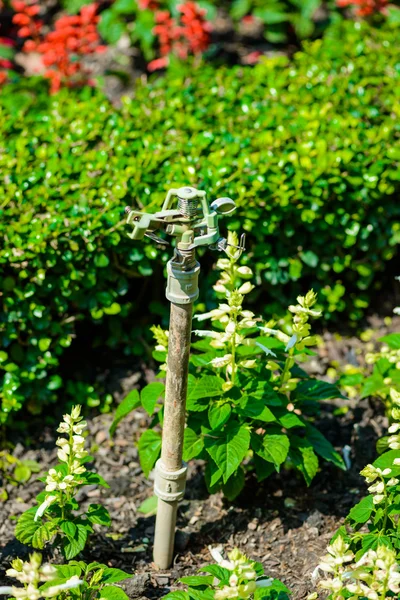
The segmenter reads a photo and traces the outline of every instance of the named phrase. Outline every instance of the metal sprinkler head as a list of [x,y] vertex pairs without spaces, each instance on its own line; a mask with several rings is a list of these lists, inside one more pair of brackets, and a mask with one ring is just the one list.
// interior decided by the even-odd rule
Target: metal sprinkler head
[[[210,246],[213,250],[226,251],[229,245],[226,239],[220,236],[218,221],[220,216],[230,215],[236,208],[235,202],[231,199],[226,197],[216,199],[209,206],[205,192],[189,186],[179,188],[169,190],[161,210],[154,213],[149,213],[126,207],[127,223],[132,226],[132,231],[127,235],[134,240],[140,240],[147,237],[160,244],[169,245],[168,241],[156,234],[160,232],[176,238],[178,250],[189,251],[201,246]],[[245,234],[241,235],[239,246],[235,246],[238,252],[237,259],[245,249]]]

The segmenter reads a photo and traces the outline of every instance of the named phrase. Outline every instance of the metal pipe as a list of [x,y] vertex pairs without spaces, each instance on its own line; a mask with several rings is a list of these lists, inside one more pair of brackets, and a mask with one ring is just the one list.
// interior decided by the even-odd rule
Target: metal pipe
[[193,303],[184,304],[171,303],[165,401],[161,459],[157,462],[156,473],[156,493],[158,497],[158,502],[153,555],[155,563],[162,569],[166,569],[171,565],[173,557],[175,530],[178,502],[183,496],[186,477],[186,467],[182,465],[182,457],[186,410],[186,399],[191,336]]

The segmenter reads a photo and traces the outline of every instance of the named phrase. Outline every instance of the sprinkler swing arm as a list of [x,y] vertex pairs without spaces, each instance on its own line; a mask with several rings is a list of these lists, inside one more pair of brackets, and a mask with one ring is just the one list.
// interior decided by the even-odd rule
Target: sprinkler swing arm
[[[160,230],[178,239],[181,249],[191,250],[201,246],[209,246],[213,249],[220,250],[225,250],[227,245],[225,238],[220,238],[218,223],[219,215],[230,215],[236,208],[234,201],[229,198],[220,198],[216,200],[209,206],[207,201],[205,192],[191,187],[183,187],[178,189],[172,189],[168,192],[161,211],[152,214],[135,210],[129,207],[125,209],[128,215],[127,223],[133,226],[133,231],[127,235],[134,240],[142,240],[145,236],[160,244],[169,245],[167,241],[156,236],[155,232]],[[244,234],[238,249],[242,252],[244,248]],[[172,209],[174,198],[178,198],[178,208]],[[200,200],[202,215],[198,216],[198,206]]]
[[[155,234],[161,232],[176,238],[174,255],[167,263],[167,279],[166,297],[171,303],[164,412],[161,457],[157,462],[154,491],[158,498],[158,504],[153,552],[155,564],[164,570],[172,564],[178,502],[184,497],[187,468],[182,461],[184,432],[186,417],[186,399],[191,336],[193,303],[199,296],[198,281],[200,266],[195,257],[196,248],[206,246],[219,251],[227,251],[228,241],[220,235],[218,221],[220,216],[231,214],[237,207],[231,198],[219,198],[209,205],[204,191],[186,186],[181,188],[169,190],[161,210],[155,213],[147,213],[126,207],[127,223],[134,229],[127,235],[133,240],[142,240],[145,236],[160,244],[169,245],[168,241]],[[238,258],[245,249],[245,234],[236,248]],[[172,207],[177,200],[177,208]]]

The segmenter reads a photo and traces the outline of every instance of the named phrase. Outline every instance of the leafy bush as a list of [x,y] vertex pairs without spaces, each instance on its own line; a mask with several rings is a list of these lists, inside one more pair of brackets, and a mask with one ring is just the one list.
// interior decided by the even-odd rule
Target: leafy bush
[[[174,72],[150,85],[137,84],[134,99],[125,99],[121,109],[115,109],[97,92],[64,90],[49,99],[45,85],[37,92],[35,82],[6,86],[0,99],[0,167],[2,175],[2,233],[0,289],[3,296],[0,318],[2,385],[2,422],[27,399],[31,409],[37,411],[46,402],[54,402],[61,390],[81,402],[94,391],[62,380],[58,372],[60,358],[76,334],[78,321],[93,322],[104,326],[94,343],[141,353],[137,316],[143,305],[145,288],[131,285],[138,277],[151,276],[154,301],[162,297],[163,281],[159,267],[170,255],[151,243],[134,244],[125,237],[121,209],[129,203],[157,210],[167,189],[186,183],[205,188],[211,195],[229,195],[238,201],[239,211],[230,220],[230,229],[248,231],[248,255],[260,283],[260,303],[266,311],[278,312],[311,283],[327,308],[323,315],[359,320],[375,293],[386,281],[383,273],[386,262],[395,256],[400,237],[400,207],[395,195],[399,189],[398,93],[400,72],[396,29],[370,30],[367,25],[347,23],[323,40],[310,43],[290,61],[283,57],[268,60],[254,68],[215,69],[211,67]],[[207,286],[202,276],[203,299]],[[136,315],[136,328],[128,318]]]
[[[319,467],[318,456],[333,463],[340,468],[344,468],[343,460],[328,441],[312,423],[319,410],[319,400],[339,397],[339,391],[334,385],[310,378],[299,364],[306,361],[316,340],[310,333],[310,319],[321,315],[313,308],[317,298],[312,291],[297,299],[299,304],[288,307],[294,318],[288,335],[272,321],[265,323],[243,307],[244,298],[254,287],[248,279],[252,274],[250,267],[238,266],[235,247],[238,243],[237,235],[231,233],[227,241],[232,245],[228,251],[229,258],[220,259],[217,264],[223,275],[213,288],[225,298],[218,308],[196,317],[200,321],[211,318],[214,329],[194,331],[201,339],[192,345],[196,352],[190,357],[191,367],[188,383],[187,409],[188,415],[184,436],[183,457],[185,461],[197,458],[206,461],[205,480],[211,494],[221,489],[229,499],[234,499],[244,487],[245,471],[254,470],[260,482],[285,465],[289,465],[299,470],[309,486]],[[122,417],[141,404],[150,415],[155,415],[151,425],[156,428],[143,431],[138,444],[141,466],[148,477],[161,451],[161,435],[158,429],[163,422],[163,409],[157,411],[157,400],[164,391],[163,383],[153,382],[142,390],[140,397],[137,391],[132,392],[118,407],[111,433]],[[165,362],[168,340],[166,334],[156,329],[157,348],[153,357]]]

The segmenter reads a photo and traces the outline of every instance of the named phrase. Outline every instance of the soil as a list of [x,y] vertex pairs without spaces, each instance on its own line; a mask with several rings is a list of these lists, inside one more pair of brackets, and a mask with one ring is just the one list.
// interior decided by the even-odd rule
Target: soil
[[[166,572],[159,571],[152,562],[152,541],[154,533],[154,516],[145,517],[137,511],[141,503],[152,494],[152,480],[144,477],[140,467],[135,443],[150,420],[142,410],[135,411],[121,423],[113,440],[107,434],[113,415],[98,415],[89,419],[88,447],[95,456],[94,468],[107,480],[111,488],[105,489],[88,486],[79,491],[82,505],[102,501],[111,513],[112,525],[109,531],[99,527],[82,555],[87,562],[96,560],[135,574],[124,586],[131,599],[162,598],[169,590],[181,587],[175,582],[179,577],[195,573],[196,569],[208,562],[212,562],[208,546],[222,546],[226,551],[236,546],[263,564],[267,575],[281,579],[291,589],[293,600],[304,600],[313,589],[310,577],[333,534],[343,521],[349,510],[365,493],[365,486],[358,471],[375,458],[375,443],[388,425],[379,401],[353,399],[323,402],[318,427],[340,452],[346,444],[350,447],[351,468],[344,472],[325,462],[309,489],[294,471],[282,471],[260,484],[250,475],[243,491],[235,502],[227,502],[220,493],[208,496],[202,475],[203,467],[202,461],[191,461],[185,499],[180,505],[177,526],[176,553],[173,567]],[[5,581],[4,572],[13,557],[27,557],[30,550],[15,540],[13,533],[16,517],[31,506],[42,485],[35,474],[25,486],[4,485],[9,499],[0,506],[0,586]],[[307,368],[322,378],[333,359],[342,364],[362,361],[362,343],[355,338],[342,339],[325,332],[323,346]],[[13,454],[19,458],[34,459],[45,472],[56,460],[54,429],[39,429],[28,448],[17,442]],[[150,381],[155,373],[149,368],[145,371],[131,371],[123,377],[119,374],[119,389],[121,395],[144,378]],[[400,319],[394,320],[388,329],[377,317],[371,324],[376,330],[375,339],[391,330],[400,330]],[[45,551],[46,557],[58,562],[60,557]]]

